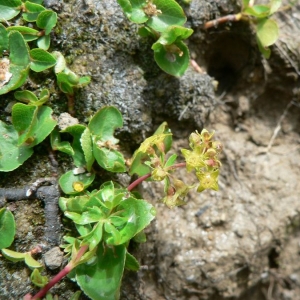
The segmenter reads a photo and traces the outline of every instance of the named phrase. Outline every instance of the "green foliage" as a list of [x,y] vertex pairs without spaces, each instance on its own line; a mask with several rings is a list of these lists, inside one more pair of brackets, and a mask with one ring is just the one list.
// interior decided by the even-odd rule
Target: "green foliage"
[[255,29],[258,46],[262,54],[267,58],[269,58],[271,53],[269,47],[275,43],[279,36],[279,30],[277,22],[269,18],[273,14],[278,11],[281,5],[282,0],[271,0],[267,5],[261,5],[257,4],[253,5],[249,0],[244,0],[243,3],[242,15],[245,16],[250,17],[250,20],[254,20]]
[[13,262],[15,262],[24,261],[27,266],[32,269],[38,268],[42,268],[42,265],[37,261],[33,258],[31,252],[25,252],[23,253],[14,251],[7,249],[2,249],[2,253],[4,257]]
[[157,40],[153,45],[154,55],[155,60],[160,68],[167,73],[176,76],[180,76],[184,74],[189,64],[189,51],[183,40],[187,39],[193,32],[193,30],[182,27],[186,21],[186,18],[182,8],[176,1],[172,0],[118,0],[119,4],[128,18],[133,22],[140,24],[146,24],[139,31],[140,35],[144,37],[149,36]]
[[15,222],[13,214],[8,210],[4,208],[0,209],[0,249],[6,248],[10,246],[12,243],[14,239],[15,233]]

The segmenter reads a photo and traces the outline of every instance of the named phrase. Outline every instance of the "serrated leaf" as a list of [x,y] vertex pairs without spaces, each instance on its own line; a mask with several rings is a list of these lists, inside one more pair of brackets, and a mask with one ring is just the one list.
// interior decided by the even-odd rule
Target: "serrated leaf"
[[0,171],[5,172],[11,171],[17,168],[33,154],[33,150],[25,146],[18,146],[18,133],[12,125],[7,125],[0,121],[0,146],[1,144],[0,153]]
[[9,20],[13,18],[19,14],[21,10],[21,6],[22,4],[21,0],[0,0],[0,22],[4,22]]
[[99,300],[118,299],[119,297],[121,281],[124,269],[126,249],[124,245],[117,246],[113,249],[108,247],[104,248],[102,244],[100,243],[97,249],[96,255],[97,259],[95,263],[90,265],[87,263],[79,265],[75,270],[76,274],[76,281],[87,296],[94,300]]
[[52,67],[56,64],[56,60],[55,57],[48,52],[42,49],[36,48],[31,50],[30,51],[31,62],[30,67],[31,69],[36,72],[40,72]]
[[44,10],[39,14],[37,18],[36,23],[38,27],[44,29],[46,35],[50,34],[51,31],[53,27],[55,27],[57,20],[57,15],[54,11],[50,10]]
[[118,141],[113,135],[116,128],[119,128],[123,126],[123,119],[121,114],[119,110],[114,107],[110,106],[106,106],[108,107],[104,107],[97,112],[90,121],[88,125],[88,127],[92,135],[95,135],[99,137],[103,142],[108,141],[109,141],[115,145]]
[[2,208],[1,210],[0,208],[0,249],[6,248],[10,246],[12,243],[14,239],[15,233],[15,222],[13,214],[8,210],[6,208]]
[[76,191],[75,187],[74,189],[74,184],[78,182],[82,183],[83,184],[83,188],[86,189],[93,181],[95,177],[95,174],[86,173],[82,174],[75,175],[74,176],[73,171],[68,171],[61,176],[59,180],[59,184],[61,188],[65,194],[74,195],[75,195],[81,192],[82,191]]

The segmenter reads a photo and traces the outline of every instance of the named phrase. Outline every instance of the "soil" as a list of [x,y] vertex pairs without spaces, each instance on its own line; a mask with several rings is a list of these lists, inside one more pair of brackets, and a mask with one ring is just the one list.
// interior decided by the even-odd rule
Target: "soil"
[[[280,28],[280,38],[272,48],[270,60],[263,59],[256,46],[254,33],[247,23],[221,24],[207,31],[203,30],[204,22],[240,10],[239,2],[232,0],[206,1],[194,0],[189,5],[183,4],[188,18],[187,25],[194,29],[194,34],[188,41],[192,59],[199,65],[201,73],[191,66],[182,78],[174,78],[160,71],[154,61],[150,41],[137,36],[138,26],[127,21],[116,1],[64,0],[46,2],[59,12],[59,28],[53,36],[53,49],[64,52],[73,71],[92,76],[92,83],[77,94],[76,101],[77,119],[85,123],[95,111],[105,105],[114,105],[120,109],[124,117],[124,128],[117,133],[124,149],[129,155],[144,138],[151,134],[162,121],[167,121],[174,135],[174,152],[179,154],[182,147],[187,148],[189,133],[204,128],[215,131],[215,137],[223,143],[222,166],[218,191],[192,192],[188,196],[186,205],[169,210],[160,201],[163,188],[161,184],[145,183],[140,188],[143,196],[156,206],[158,215],[147,230],[147,243],[130,246],[142,265],[140,272],[125,272],[120,299],[217,300],[229,299],[252,300],[300,300],[300,88],[300,6],[297,2],[279,12],[275,16]],[[43,244],[44,229],[43,202],[37,199],[18,202],[1,202],[14,212],[17,222],[17,234],[13,249],[26,252],[37,244]],[[17,170],[8,174],[0,173],[0,186],[18,188],[53,173],[45,144],[37,147],[36,154]],[[20,299],[33,288],[28,277],[29,271],[22,263],[14,264],[0,258],[0,299]],[[79,288],[67,279],[52,290],[63,299],[70,299],[70,295]],[[64,97],[56,90],[50,101],[57,115],[65,111]],[[63,155],[57,157],[61,174],[70,168],[69,160]],[[187,181],[193,180],[193,175],[180,170],[177,175]],[[44,254],[50,249],[46,247],[38,259],[42,262]],[[9,99],[1,96],[4,109]],[[57,273],[49,269],[49,274]]]

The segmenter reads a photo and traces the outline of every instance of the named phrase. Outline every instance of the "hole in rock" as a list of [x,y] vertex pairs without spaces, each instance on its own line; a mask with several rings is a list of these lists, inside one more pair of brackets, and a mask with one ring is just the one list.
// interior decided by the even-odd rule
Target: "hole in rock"
[[252,51],[251,42],[251,37],[247,40],[245,35],[236,32],[228,31],[216,32],[212,34],[213,38],[209,43],[206,51],[205,58],[207,65],[207,73],[218,81],[218,88],[217,92],[220,93],[230,90],[236,83],[240,77],[243,77],[243,73],[251,62],[251,55]]

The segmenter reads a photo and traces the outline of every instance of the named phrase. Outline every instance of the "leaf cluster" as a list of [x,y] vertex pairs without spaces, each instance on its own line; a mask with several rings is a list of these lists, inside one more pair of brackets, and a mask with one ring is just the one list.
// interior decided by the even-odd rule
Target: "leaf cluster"
[[269,18],[281,7],[282,0],[272,0],[267,4],[254,4],[254,1],[250,0],[243,0],[243,5],[241,13],[242,17],[249,17],[254,25],[255,26],[256,38],[259,49],[264,56],[264,57],[269,58],[271,53],[269,46],[273,45],[277,40],[279,36],[279,30],[278,25],[276,21]]
[[160,68],[167,73],[176,76],[180,76],[184,74],[189,64],[189,50],[183,40],[187,39],[193,32],[193,30],[182,26],[186,21],[186,17],[180,5],[174,0],[118,0],[119,4],[128,18],[133,22],[140,24],[144,24],[144,26],[139,29],[139,34],[144,37],[150,36],[157,41],[152,46],[155,60]]

